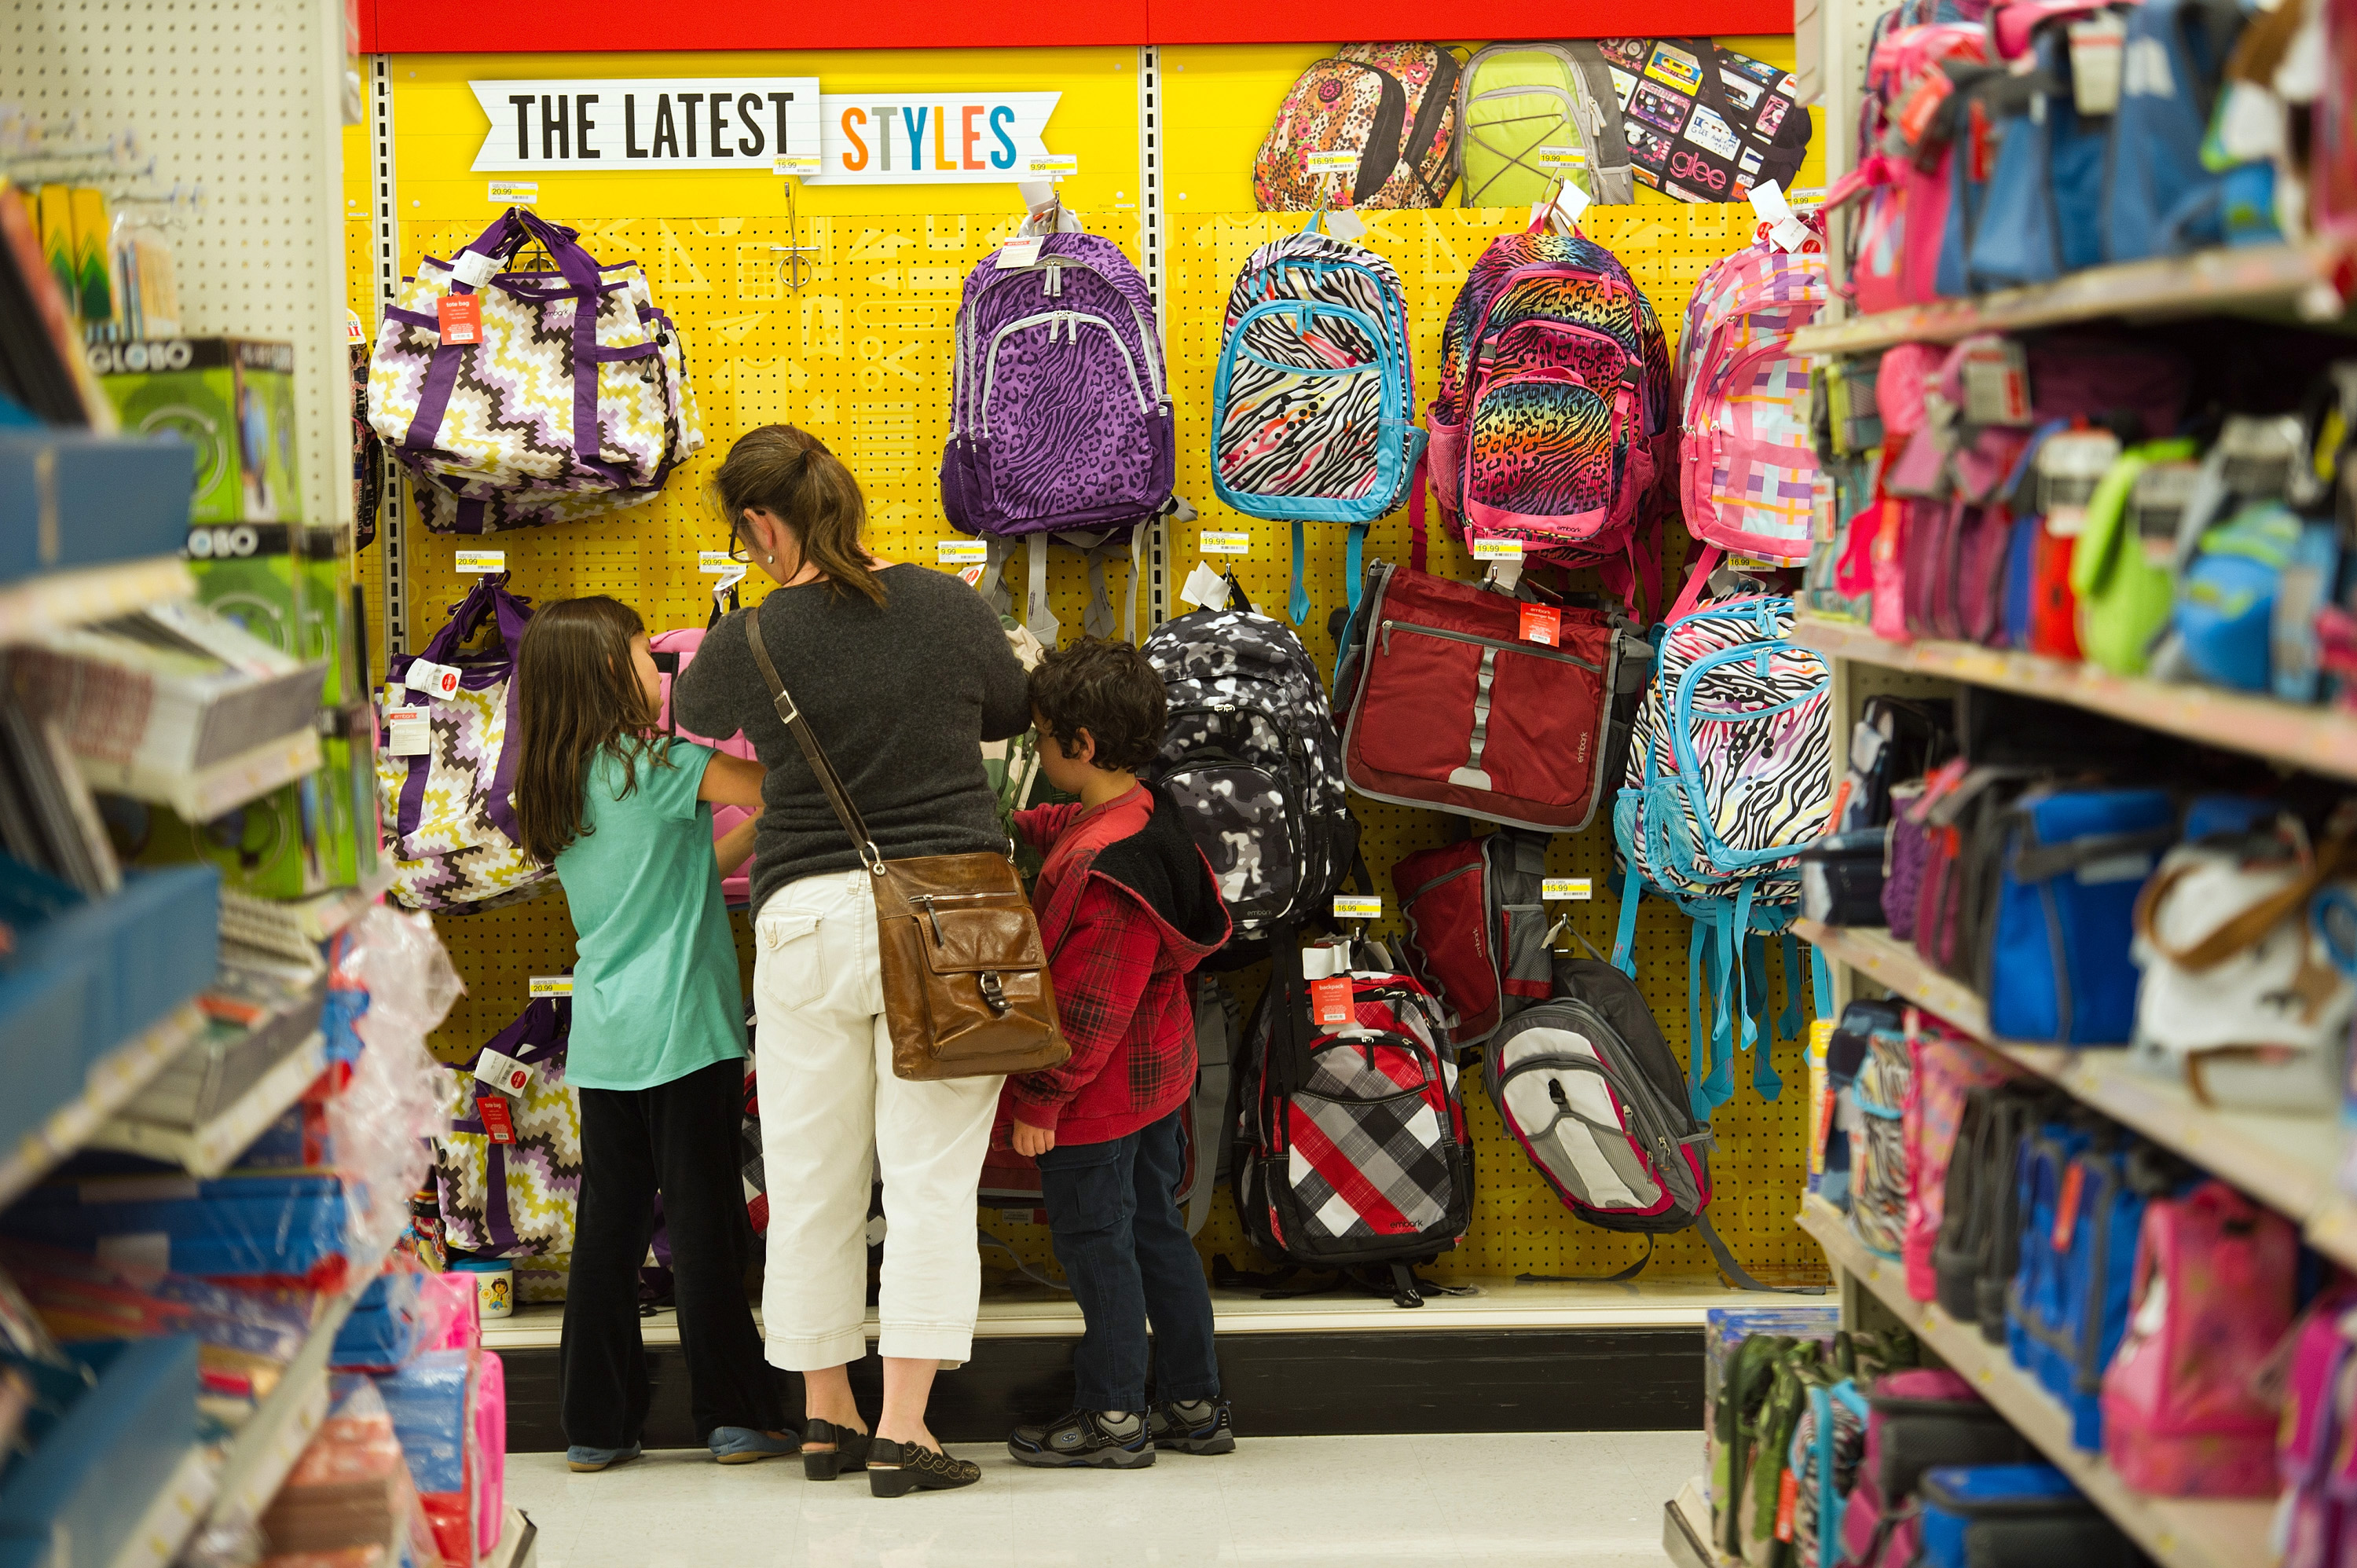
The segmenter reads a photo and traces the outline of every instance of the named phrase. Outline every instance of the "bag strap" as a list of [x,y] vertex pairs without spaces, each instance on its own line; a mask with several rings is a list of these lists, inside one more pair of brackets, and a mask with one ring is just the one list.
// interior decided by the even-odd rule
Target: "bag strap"
[[2160,940],[2153,926],[2158,906],[2196,866],[2190,861],[2161,870],[2147,882],[2136,901],[2133,918],[2136,935],[2177,967],[2196,973],[2204,972],[2257,944],[2287,918],[2296,918],[2325,884],[2341,876],[2350,860],[2353,841],[2346,835],[2328,840],[2301,875],[2222,922],[2201,940],[2179,950]]
[[813,729],[783,685],[766,646],[759,626],[759,605],[744,618],[748,644],[759,671],[770,691],[776,713],[799,746],[809,768],[821,785],[864,865],[874,875],[882,875],[885,860]]
[[1595,124],[1582,128],[1588,132],[1590,198],[1598,205],[1626,205],[1634,202],[1634,176],[1617,92],[1600,48],[1593,40],[1567,40],[1563,46],[1577,71],[1585,104],[1594,117]]
[[1232,1022],[1219,982],[1210,976],[1197,976],[1195,1033],[1200,1078],[1192,1110],[1195,1180],[1184,1218],[1189,1235],[1199,1234],[1209,1215],[1217,1170],[1219,1144],[1228,1109],[1234,1047]]

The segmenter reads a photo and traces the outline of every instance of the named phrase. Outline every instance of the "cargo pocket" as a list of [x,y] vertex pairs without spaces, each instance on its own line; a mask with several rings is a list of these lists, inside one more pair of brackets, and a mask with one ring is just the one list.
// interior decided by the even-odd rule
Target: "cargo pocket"
[[1553,956],[1546,944],[1547,923],[1544,904],[1501,906],[1500,945],[1501,987],[1504,996],[1501,1018],[1509,1016],[1533,1003],[1549,998],[1553,989]]
[[765,911],[755,923],[759,945],[754,983],[758,1006],[798,1011],[816,1001],[825,987],[826,966],[823,955],[823,918],[813,910],[788,909],[772,914]]

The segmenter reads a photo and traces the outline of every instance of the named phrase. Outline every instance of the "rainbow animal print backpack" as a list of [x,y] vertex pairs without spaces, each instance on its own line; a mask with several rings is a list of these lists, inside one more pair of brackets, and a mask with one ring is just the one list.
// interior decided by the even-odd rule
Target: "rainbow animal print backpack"
[[[1832,801],[1830,665],[1823,656],[1792,641],[1793,601],[1781,596],[1741,595],[1711,601],[1665,627],[1653,678],[1634,720],[1626,779],[1614,807],[1614,834],[1626,874],[1613,962],[1631,976],[1637,911],[1643,893],[1668,898],[1694,919],[1690,1004],[1698,1021],[1704,987],[1712,993],[1711,1068],[1705,1073],[1699,1025],[1694,1044],[1695,1114],[1702,1117],[1732,1096],[1732,1051],[1752,1049],[1761,1032],[1749,1003],[1764,995],[1764,936],[1787,929],[1799,908],[1798,851],[1825,832]],[[1754,1083],[1770,1099],[1780,1085],[1763,1049],[1755,1059]],[[1797,952],[1787,946],[1788,988],[1798,985]]]
[[1599,565],[1607,586],[1635,606],[1634,585],[1658,575],[1658,485],[1666,476],[1674,435],[1671,360],[1655,310],[1612,252],[1577,233],[1555,233],[1534,220],[1531,230],[1494,240],[1469,274],[1444,328],[1440,384],[1428,412],[1429,461],[1437,496],[1457,533],[1521,541],[1527,558],[1573,566]]
[[1350,607],[1357,608],[1366,527],[1405,500],[1423,450],[1425,434],[1413,424],[1412,354],[1400,274],[1387,258],[1322,232],[1322,216],[1303,231],[1262,246],[1251,254],[1232,289],[1213,392],[1213,484],[1220,500],[1246,515],[1293,523],[1293,574],[1288,610],[1295,625],[1306,620],[1310,607],[1302,575],[1306,521],[1349,524],[1346,575]]

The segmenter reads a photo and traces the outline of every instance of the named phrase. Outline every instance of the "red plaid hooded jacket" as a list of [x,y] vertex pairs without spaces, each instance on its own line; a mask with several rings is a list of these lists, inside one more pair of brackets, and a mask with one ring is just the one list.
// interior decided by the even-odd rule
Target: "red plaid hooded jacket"
[[1159,1121],[1189,1098],[1198,1069],[1188,973],[1228,939],[1230,920],[1207,860],[1187,833],[1174,801],[1158,786],[1146,785],[1093,810],[1076,804],[1049,805],[1017,813],[1017,829],[1047,856],[1033,893],[1063,1032],[1072,1052],[1057,1069],[1008,1079],[1001,1114],[1054,1132],[1059,1144],[1110,1142]]

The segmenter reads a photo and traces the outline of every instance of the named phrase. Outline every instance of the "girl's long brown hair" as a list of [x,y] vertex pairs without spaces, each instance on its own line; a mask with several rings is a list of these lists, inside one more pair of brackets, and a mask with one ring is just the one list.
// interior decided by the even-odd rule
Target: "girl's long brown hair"
[[599,750],[610,750],[623,765],[623,798],[636,789],[636,762],[642,757],[651,766],[669,766],[668,757],[651,735],[660,719],[639,683],[630,643],[645,629],[638,612],[610,597],[599,596],[555,601],[535,610],[521,641],[516,665],[517,731],[506,742],[521,749],[512,798],[525,851],[539,861],[552,864],[559,853],[592,829],[583,822],[587,770]]
[[744,539],[748,550],[757,546],[745,528],[744,514],[748,508],[767,510],[780,520],[797,541],[804,562],[816,566],[836,592],[859,593],[879,607],[885,603],[885,590],[869,567],[861,537],[866,519],[864,496],[850,471],[820,439],[795,426],[771,424],[739,437],[716,473],[713,485],[732,532]]

